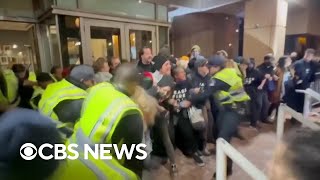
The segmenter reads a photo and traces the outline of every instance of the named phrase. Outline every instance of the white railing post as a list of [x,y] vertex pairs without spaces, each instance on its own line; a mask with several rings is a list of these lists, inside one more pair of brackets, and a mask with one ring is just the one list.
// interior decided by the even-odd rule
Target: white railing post
[[233,160],[235,164],[236,164],[243,170],[251,177],[254,179],[259,180],[267,180],[267,178],[265,174],[256,167],[248,160],[238,151],[228,143],[228,142],[221,138],[220,137],[217,141],[217,147],[216,160],[217,158],[216,167],[216,179],[219,180],[226,180],[226,157],[228,157]]
[[281,141],[284,131],[285,115],[285,106],[287,105],[283,104],[280,104],[278,111],[277,124],[277,131],[276,133],[277,137],[277,141]]
[[312,111],[310,110],[311,108],[311,98],[310,94],[306,93],[304,94],[305,96],[304,101],[303,116],[305,118],[306,118],[310,115],[308,114]]
[[216,179],[219,180],[226,180],[226,170],[227,172],[226,165],[227,167],[226,154],[224,153],[223,146],[223,141],[219,141],[219,139],[218,138],[216,145],[217,143],[216,156]]

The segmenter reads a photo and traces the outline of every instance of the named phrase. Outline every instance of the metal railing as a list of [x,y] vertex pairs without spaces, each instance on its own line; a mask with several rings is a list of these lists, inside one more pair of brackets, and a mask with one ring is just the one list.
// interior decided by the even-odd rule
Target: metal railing
[[277,141],[280,142],[283,136],[284,130],[284,124],[286,120],[285,115],[286,117],[286,113],[288,113],[294,118],[298,121],[302,123],[303,126],[308,127],[315,130],[320,130],[320,126],[313,122],[308,116],[306,117],[302,115],[303,114],[297,112],[291,108],[284,104],[281,104],[279,108],[277,122]]
[[[231,159],[242,169],[253,179],[262,180],[266,180],[268,179],[266,175],[248,160],[238,151],[222,138],[217,139],[216,162],[216,180],[227,180],[226,158],[227,156]],[[298,121],[302,123],[302,125],[310,128],[316,130],[320,130],[320,126],[315,123],[309,118],[309,114],[311,111],[311,103],[312,98],[316,99],[316,100],[320,101],[320,94],[316,92],[311,89],[305,90],[296,90],[296,92],[301,93],[305,93],[304,110],[303,114],[297,112],[283,103],[279,107],[277,121],[277,133],[276,131],[277,138],[277,142],[280,142],[283,136],[284,130],[284,124],[286,120],[286,114],[289,114]]]
[[296,92],[300,93],[304,93],[305,95],[304,103],[303,114],[297,112],[291,108],[284,104],[281,104],[279,107],[277,121],[277,141],[280,142],[283,136],[284,130],[284,124],[286,120],[285,115],[286,117],[286,113],[288,113],[294,118],[298,121],[301,122],[304,127],[308,127],[315,130],[320,130],[320,126],[313,122],[309,117],[309,113],[311,112],[312,106],[312,99],[317,99],[315,100],[320,101],[320,94],[309,88],[305,90],[296,90]]
[[217,144],[216,157],[216,179],[219,180],[226,180],[227,178],[226,171],[227,173],[226,167],[227,163],[226,158],[227,156],[242,169],[247,173],[254,179],[261,180],[266,180],[268,179],[266,175],[248,160],[238,151],[229,144],[228,142],[221,138],[219,138],[216,143]]
[[297,90],[295,91],[299,93],[303,93],[305,94],[304,105],[303,111],[303,115],[306,119],[308,117],[310,112],[311,112],[312,104],[312,99],[315,99],[320,102],[320,94],[313,90],[309,88],[305,90]]

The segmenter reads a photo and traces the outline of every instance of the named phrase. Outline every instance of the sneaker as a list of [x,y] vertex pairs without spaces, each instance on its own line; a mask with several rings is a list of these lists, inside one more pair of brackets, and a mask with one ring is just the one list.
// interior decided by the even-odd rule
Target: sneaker
[[192,155],[192,156],[198,166],[202,167],[206,164],[204,162],[198,153],[197,152]]
[[272,124],[274,123],[269,120],[264,120],[260,122],[263,122],[261,123],[268,124]]
[[171,164],[170,175],[172,176],[176,176],[178,174],[178,170],[176,164]]
[[196,153],[202,160],[204,158],[204,154],[201,152],[203,151],[197,150]]
[[205,148],[201,153],[205,156],[210,156],[211,155],[211,151],[210,153],[209,150]]
[[257,132],[259,132],[259,130],[257,126],[253,126],[251,125],[250,124],[249,129],[253,130]]

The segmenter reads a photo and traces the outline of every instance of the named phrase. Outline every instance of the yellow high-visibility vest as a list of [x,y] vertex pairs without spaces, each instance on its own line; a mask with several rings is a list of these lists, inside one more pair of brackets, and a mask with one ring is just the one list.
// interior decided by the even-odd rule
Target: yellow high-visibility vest
[[129,114],[142,114],[138,106],[127,96],[121,92],[115,89],[114,86],[107,82],[103,82],[91,88],[88,95],[83,104],[82,110],[81,117],[79,121],[75,127],[75,131],[79,130],[94,143],[112,143],[111,140],[112,135],[117,125],[122,118],[123,117]]
[[105,82],[98,84],[90,89],[89,94],[85,100],[82,107],[82,111],[80,120],[76,124],[74,129],[74,133],[70,139],[80,145],[85,144],[102,144],[100,143],[116,144],[112,141],[112,137],[115,130],[122,117],[132,114],[138,114],[142,117],[142,113],[137,105],[127,96],[121,92],[115,89],[115,87],[109,83]]
[[[56,106],[61,102],[65,100],[74,100],[83,99],[87,96],[88,92],[76,86],[64,79],[63,80],[52,84],[48,85],[46,89],[43,93],[40,101],[38,107],[39,107],[39,111],[45,115],[50,117],[53,119],[58,121],[58,117],[53,111]],[[62,127],[66,125],[65,123],[63,124],[59,124],[58,127]]]
[[58,82],[58,80],[54,77],[55,76],[50,73],[49,75],[50,75],[54,82]]
[[34,101],[36,97],[37,97],[43,94],[44,90],[40,87],[39,88],[38,86],[34,88],[34,91],[32,96],[30,100],[30,104],[34,110],[37,110],[38,109],[38,105],[36,105]]
[[[78,148],[77,151],[80,155],[78,159],[74,160],[67,159],[62,163],[61,163],[59,167],[49,179],[50,180],[112,180],[138,180],[139,178],[135,173],[121,165],[120,165],[118,161],[114,159],[108,160],[102,160],[93,158],[90,153],[88,159],[84,159],[83,150],[78,150],[81,148]],[[69,153],[71,152],[67,152],[68,154],[73,156],[74,155]],[[106,156],[108,154],[103,154]]]
[[2,92],[0,89],[0,103],[6,105],[16,107],[20,102],[20,98],[18,93],[19,83],[17,78],[12,70],[6,69],[8,70],[4,70],[0,71],[1,74],[2,72],[4,82],[5,84],[3,85],[7,88],[5,88],[5,92]]
[[221,104],[232,104],[238,102],[244,102],[250,100],[250,98],[245,91],[243,85],[242,80],[237,74],[235,69],[229,68],[225,68],[220,71],[216,73],[213,77],[215,79],[217,79],[226,83],[229,85],[230,85],[230,89],[227,91],[219,91],[218,94],[219,102],[220,100]]

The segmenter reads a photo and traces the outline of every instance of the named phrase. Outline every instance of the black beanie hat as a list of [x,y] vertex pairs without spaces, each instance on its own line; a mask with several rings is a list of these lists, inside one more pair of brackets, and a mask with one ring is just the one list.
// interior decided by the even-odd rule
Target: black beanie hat
[[165,64],[168,60],[166,57],[159,55],[157,57],[156,55],[153,59],[154,65],[154,69],[159,71],[162,67],[164,63]]

